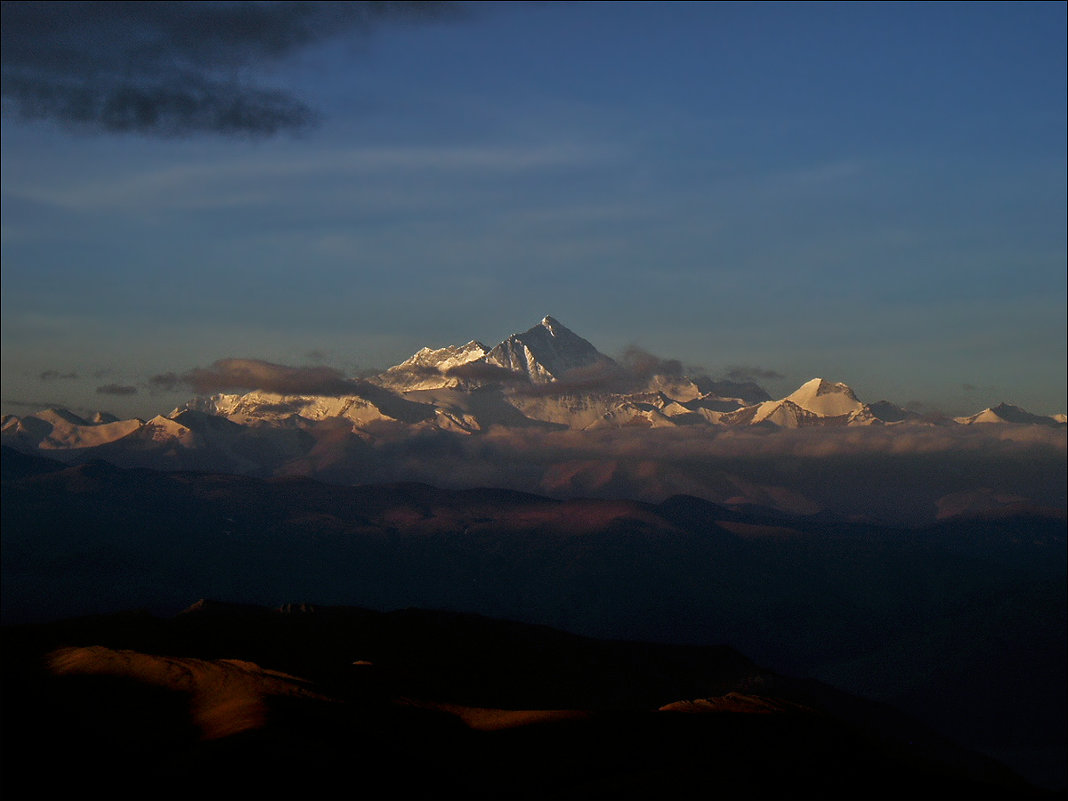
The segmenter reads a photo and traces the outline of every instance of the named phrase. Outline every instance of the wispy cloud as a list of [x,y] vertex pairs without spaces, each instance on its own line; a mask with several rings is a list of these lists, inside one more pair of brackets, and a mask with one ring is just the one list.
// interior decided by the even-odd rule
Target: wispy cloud
[[[278,184],[297,187],[314,181],[318,195],[331,195],[333,185],[341,185],[348,204],[360,203],[370,180],[374,191],[365,201],[374,209],[403,208],[425,202],[418,187],[434,185],[438,175],[456,173],[504,177],[593,163],[613,158],[596,149],[574,144],[553,145],[401,147],[318,148],[312,153],[291,154],[284,160],[253,155],[237,159],[179,164],[145,171],[122,172],[75,183],[57,182],[50,185],[8,182],[7,195],[57,207],[77,210],[140,207],[150,203],[153,207],[205,209],[278,203]],[[412,179],[402,192],[390,188],[399,175]],[[437,189],[430,194],[439,198]]]
[[74,380],[79,378],[78,374],[74,372],[64,372],[50,369],[42,371],[38,374],[38,378],[43,381],[62,380]]

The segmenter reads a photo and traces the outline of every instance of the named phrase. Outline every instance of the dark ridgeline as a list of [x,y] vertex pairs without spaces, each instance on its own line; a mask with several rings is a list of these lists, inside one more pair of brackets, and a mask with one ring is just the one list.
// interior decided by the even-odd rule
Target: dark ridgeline
[[848,798],[1045,798],[994,761],[966,752],[892,709],[847,695],[815,682],[793,680],[759,668],[733,649],[587,639],[548,628],[461,614],[410,609],[387,614],[352,608],[283,607],[279,610],[202,601],[171,620],[130,613],[6,629],[3,655],[5,798]]

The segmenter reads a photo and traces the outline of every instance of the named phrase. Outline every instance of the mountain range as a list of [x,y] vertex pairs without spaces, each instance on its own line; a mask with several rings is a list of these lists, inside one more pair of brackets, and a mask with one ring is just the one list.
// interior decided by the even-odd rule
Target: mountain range
[[88,420],[64,409],[51,409],[22,417],[8,416],[3,419],[3,442],[8,445],[59,451],[93,448],[130,437],[188,445],[198,434],[193,412],[201,412],[237,423],[297,427],[322,420],[344,420],[359,432],[372,437],[375,424],[393,424],[466,433],[484,432],[496,426],[590,431],[603,428],[690,426],[740,427],[757,425],[776,427],[963,424],[993,423],[1056,426],[1065,424],[1061,418],[1037,416],[1005,403],[970,416],[932,420],[888,401],[862,402],[848,385],[815,377],[784,398],[774,399],[757,384],[684,376],[678,364],[649,357],[620,364],[548,315],[536,325],[489,348],[477,341],[420,351],[398,365],[365,380],[353,380],[332,394],[298,393],[283,394],[263,390],[198,397],[169,413],[146,420],[119,420],[102,413]]
[[327,395],[320,379],[309,392],[258,390],[198,396],[166,415],[124,421],[102,412],[86,418],[60,408],[4,418],[0,442],[13,449],[77,465],[99,459],[124,467],[222,472],[265,477],[301,475],[341,485],[415,480],[449,488],[494,487],[566,497],[633,498],[655,502],[682,492],[729,506],[757,506],[791,514],[823,513],[912,525],[954,514],[992,514],[1022,510],[1063,515],[1066,503],[1063,475],[1065,422],[1003,404],[957,420],[927,418],[887,401],[864,403],[848,385],[815,377],[784,398],[774,399],[757,384],[686,376],[678,363],[634,351],[615,361],[549,316],[491,348],[479,342],[423,350],[374,377],[331,381]]

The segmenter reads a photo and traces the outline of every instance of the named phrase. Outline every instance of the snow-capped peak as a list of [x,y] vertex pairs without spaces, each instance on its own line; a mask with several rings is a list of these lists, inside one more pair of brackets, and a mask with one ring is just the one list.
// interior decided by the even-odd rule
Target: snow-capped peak
[[850,414],[860,409],[863,405],[849,386],[843,383],[833,383],[817,377],[805,383],[786,398],[801,408],[823,417],[830,417]]
[[535,326],[524,332],[514,334],[493,348],[485,358],[486,362],[527,376],[533,383],[546,383],[557,380],[570,370],[598,365],[614,365],[613,360],[598,351],[590,342],[575,334],[548,314]]

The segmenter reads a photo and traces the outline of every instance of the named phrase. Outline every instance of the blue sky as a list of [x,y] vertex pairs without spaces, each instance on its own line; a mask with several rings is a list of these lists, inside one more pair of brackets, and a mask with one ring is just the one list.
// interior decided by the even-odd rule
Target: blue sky
[[[193,36],[180,35],[189,7],[172,6],[159,17],[90,6],[73,22],[54,6],[29,4],[17,20],[5,5],[2,152],[2,396],[4,413],[25,414],[49,404],[146,416],[167,411],[191,393],[153,391],[150,377],[240,356],[293,365],[323,363],[350,372],[394,364],[424,345],[499,340],[551,314],[611,355],[633,344],[716,375],[742,367],[778,396],[816,375],[849,383],[864,400],[886,399],[964,414],[1007,400],[1040,414],[1066,410],[1066,5],[1051,4],[593,4],[453,5],[370,20],[327,6],[266,5],[264,25],[243,28],[204,5]],[[27,105],[35,86],[106,92],[120,76],[159,88],[174,80],[254,100],[269,92],[272,130],[254,116],[247,130],[194,117],[124,130],[88,115]]]

